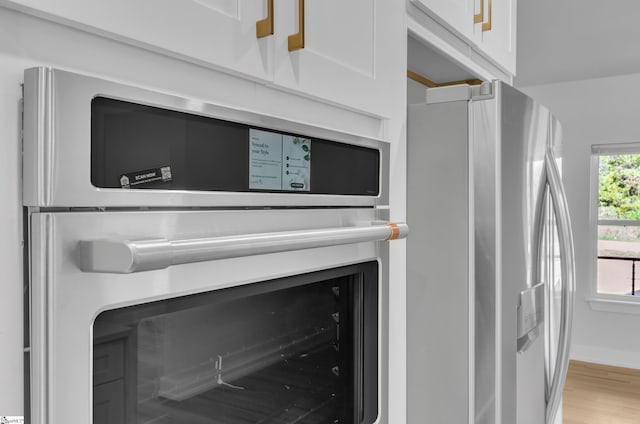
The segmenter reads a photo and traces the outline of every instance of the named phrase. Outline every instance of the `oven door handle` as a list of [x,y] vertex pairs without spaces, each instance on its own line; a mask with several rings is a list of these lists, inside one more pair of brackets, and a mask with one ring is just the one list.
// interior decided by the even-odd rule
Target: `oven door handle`
[[160,238],[156,239],[128,240],[111,240],[107,239],[83,241],[78,242],[79,269],[86,272],[117,273],[130,273],[162,269],[175,265],[263,254],[365,242],[390,240],[404,238],[408,235],[408,227],[406,223],[376,223],[372,225],[315,229],[191,239],[169,240]]

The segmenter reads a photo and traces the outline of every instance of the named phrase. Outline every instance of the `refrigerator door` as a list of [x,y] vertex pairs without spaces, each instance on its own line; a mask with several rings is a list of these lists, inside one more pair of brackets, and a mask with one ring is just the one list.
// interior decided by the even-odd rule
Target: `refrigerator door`
[[[474,292],[474,358],[474,395],[475,424],[542,424],[544,420],[545,401],[544,350],[541,341],[533,337],[543,319],[537,317],[540,290],[533,276],[536,261],[534,255],[536,207],[543,180],[544,158],[548,132],[548,112],[518,91],[496,81],[491,98],[475,97],[470,101],[470,114],[473,167],[473,184]],[[519,330],[532,336],[527,353],[518,355]],[[531,322],[518,321],[519,303],[521,316],[525,310],[533,314]]]
[[497,413],[501,416],[495,422],[526,424],[554,424],[560,402],[567,368],[574,286],[573,244],[568,209],[555,154],[560,148],[560,125],[548,110],[516,90],[503,84],[496,84],[496,95],[498,99],[500,172],[499,241],[498,270],[500,309],[498,313],[497,357],[501,365],[497,371]]
[[503,366],[502,372],[501,403],[502,423],[545,424],[545,355],[544,336],[544,307],[540,307],[540,300],[544,303],[546,289],[538,277],[539,258],[537,253],[539,249],[545,188],[545,156],[550,125],[550,115],[548,111],[520,92],[508,86],[499,84],[497,94],[500,101],[500,144],[502,189],[501,194],[501,262],[502,314],[501,327]]

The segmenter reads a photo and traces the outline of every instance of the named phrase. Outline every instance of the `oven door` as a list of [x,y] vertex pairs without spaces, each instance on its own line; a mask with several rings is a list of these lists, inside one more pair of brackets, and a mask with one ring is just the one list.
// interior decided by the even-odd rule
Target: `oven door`
[[[97,423],[363,423],[386,422],[387,352],[387,243],[381,240],[375,209],[331,209],[321,210],[155,211],[62,212],[33,213],[31,217],[31,305],[30,322],[31,422],[76,424]],[[391,228],[388,234],[397,236],[397,229]]]

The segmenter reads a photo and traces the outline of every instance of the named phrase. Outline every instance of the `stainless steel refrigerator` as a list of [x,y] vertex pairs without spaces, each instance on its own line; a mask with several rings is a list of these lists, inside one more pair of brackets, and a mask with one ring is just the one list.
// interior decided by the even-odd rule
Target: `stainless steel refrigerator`
[[466,85],[426,89],[424,102],[408,106],[408,221],[413,231],[408,239],[407,336],[407,359],[408,381],[407,407],[409,424],[441,423],[454,424],[549,424],[562,422],[559,410],[568,363],[575,279],[571,226],[561,176],[561,126],[548,110],[517,90],[503,83],[493,82],[473,87]]

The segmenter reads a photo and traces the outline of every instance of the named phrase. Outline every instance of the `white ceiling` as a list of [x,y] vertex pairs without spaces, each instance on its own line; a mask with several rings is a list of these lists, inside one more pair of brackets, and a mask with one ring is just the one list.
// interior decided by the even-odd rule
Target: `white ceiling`
[[635,73],[640,73],[640,0],[518,0],[517,68],[516,85],[521,86],[594,78]]

